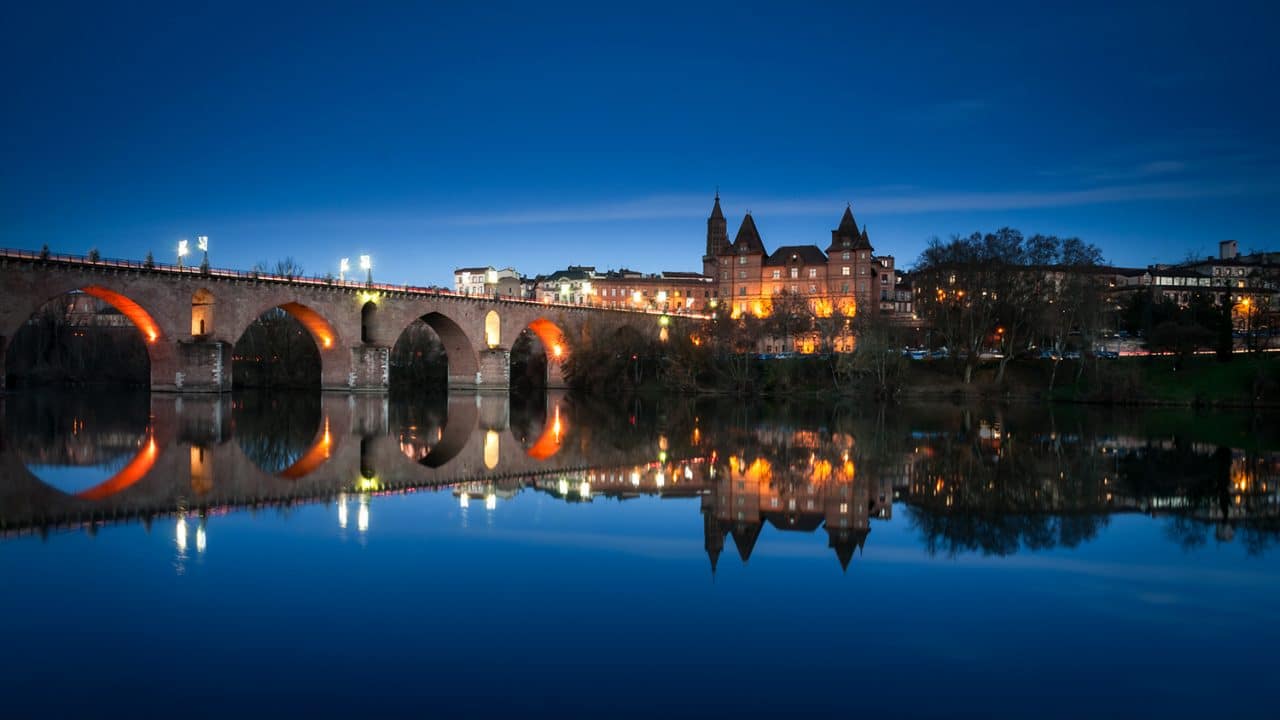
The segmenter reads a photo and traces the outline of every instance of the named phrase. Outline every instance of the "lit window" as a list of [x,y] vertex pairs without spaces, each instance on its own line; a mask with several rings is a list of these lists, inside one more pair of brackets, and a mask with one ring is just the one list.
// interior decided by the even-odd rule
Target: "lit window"
[[740,257],[739,255],[739,265],[743,265],[747,264],[747,258],[745,255],[741,255]]
[[842,276],[851,276],[851,268],[848,266],[843,266],[841,269]]
[[810,284],[809,287],[809,294],[813,294],[817,292],[817,288],[816,284]]
[[817,268],[809,268],[808,273],[808,277],[812,279],[817,277]]
[[841,258],[842,260],[846,261],[850,260],[851,254],[850,252],[846,251],[842,253]]
[[793,267],[789,269],[789,274],[790,278],[798,278],[798,268]]
[[775,279],[780,279],[781,275],[781,270],[776,268],[772,270],[772,278]]

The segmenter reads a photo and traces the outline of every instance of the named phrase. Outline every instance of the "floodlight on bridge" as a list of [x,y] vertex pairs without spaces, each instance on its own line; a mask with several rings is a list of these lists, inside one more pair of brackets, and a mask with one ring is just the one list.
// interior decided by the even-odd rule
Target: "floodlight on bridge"
[[200,251],[207,253],[208,251],[208,237],[203,235],[197,237],[197,246]]
[[178,243],[177,249],[178,263],[178,267],[181,268],[183,264],[183,259],[189,252],[189,247],[188,240],[182,238]]
[[340,280],[345,282],[345,275],[350,269],[350,265],[349,258],[340,258],[340,263],[339,267],[340,271]]
[[367,275],[367,281],[370,285],[372,282],[372,276],[371,271],[372,265],[371,256],[367,255],[361,255],[359,258],[360,268],[366,271]]

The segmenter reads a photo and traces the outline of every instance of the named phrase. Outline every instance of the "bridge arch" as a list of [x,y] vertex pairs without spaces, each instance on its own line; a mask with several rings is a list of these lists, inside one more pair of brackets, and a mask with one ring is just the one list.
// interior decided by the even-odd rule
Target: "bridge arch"
[[518,331],[512,344],[512,386],[515,390],[527,385],[534,389],[564,386],[563,365],[570,355],[571,349],[567,334],[562,325],[544,316],[538,316],[530,320]]
[[[155,315],[131,294],[103,284],[67,282],[39,288],[26,297],[5,298],[14,301],[0,313],[0,387],[4,387],[7,372],[14,369],[10,356],[20,333],[32,326],[31,322],[42,312],[63,313],[63,325],[76,322],[73,316],[80,312],[76,307],[78,297],[89,297],[103,302],[117,311],[138,333],[147,366],[142,374],[154,385],[154,379],[165,374],[164,368],[173,357],[166,340],[167,334]],[[52,338],[57,345],[65,342],[65,338]],[[112,324],[108,319],[101,327],[108,327]]]
[[391,356],[400,362],[412,364],[425,361],[423,357],[407,352],[401,343],[409,341],[413,326],[419,321],[432,331],[442,346],[447,367],[447,382],[449,386],[474,386],[479,372],[479,359],[476,345],[462,325],[454,318],[437,309],[433,309],[412,318],[402,326],[396,336]]
[[[339,384],[350,363],[344,363],[340,353],[341,343],[339,333],[326,317],[313,308],[295,300],[286,301],[263,306],[251,317],[243,319],[237,332],[231,339],[233,346],[233,383],[245,385],[312,385]],[[306,377],[299,371],[313,365],[318,371],[314,378]],[[310,340],[311,344],[296,345],[293,340],[299,336]]]

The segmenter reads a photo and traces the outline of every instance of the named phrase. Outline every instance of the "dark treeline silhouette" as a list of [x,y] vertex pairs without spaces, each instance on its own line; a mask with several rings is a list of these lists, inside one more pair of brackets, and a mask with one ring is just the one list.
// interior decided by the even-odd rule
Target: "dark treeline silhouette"
[[317,392],[272,392],[249,391],[235,394],[232,403],[233,433],[246,456],[265,471],[277,474],[299,460],[323,430],[320,396]]
[[233,351],[233,382],[236,387],[289,389],[316,388],[320,386],[320,355],[314,339],[304,326],[284,309],[278,307],[270,309],[250,324],[235,345]]
[[418,319],[408,326],[396,341],[390,353],[389,383],[394,388],[411,390],[417,392],[442,392],[447,388],[448,372],[448,358],[444,347],[436,333],[423,320]]
[[519,396],[536,394],[545,389],[547,373],[547,359],[544,345],[535,333],[526,328],[511,347],[510,368],[510,386],[512,394]]
[[139,330],[111,305],[81,293],[69,293],[46,304],[15,334],[8,347],[6,369],[9,387],[99,384],[148,387],[150,380],[150,364],[145,342]]

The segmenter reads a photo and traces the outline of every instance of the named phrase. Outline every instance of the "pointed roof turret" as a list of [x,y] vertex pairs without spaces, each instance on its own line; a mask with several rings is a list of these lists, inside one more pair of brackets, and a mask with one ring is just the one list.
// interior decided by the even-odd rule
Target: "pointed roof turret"
[[763,243],[759,232],[749,211],[745,216],[732,245],[731,250],[735,253],[765,253]]
[[839,224],[838,228],[832,231],[832,239],[831,244],[827,250],[828,254],[839,251],[851,250],[870,249],[870,245],[864,230],[860,233],[858,226],[851,209],[851,205],[847,205]]
[[761,523],[737,523],[732,531],[732,536],[742,562],[747,563],[760,534],[762,527]]
[[858,234],[858,227],[851,210],[851,204],[847,204],[844,212],[836,232],[842,235],[854,235]]
[[847,571],[847,568],[851,561],[855,550],[862,550],[870,529],[834,529],[828,526],[829,540],[829,547],[834,549],[843,571]]
[[720,198],[717,187],[714,202],[713,209],[710,216],[711,218],[720,219],[725,219],[720,205]]

